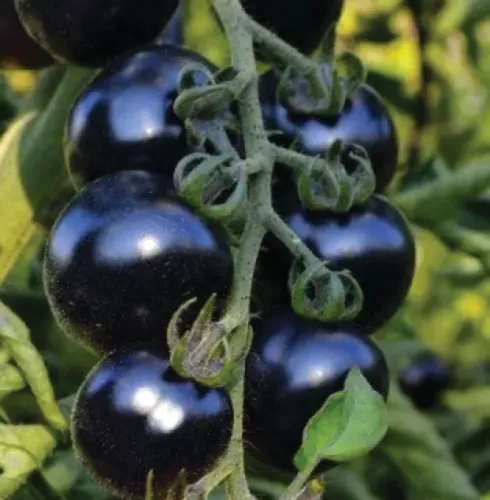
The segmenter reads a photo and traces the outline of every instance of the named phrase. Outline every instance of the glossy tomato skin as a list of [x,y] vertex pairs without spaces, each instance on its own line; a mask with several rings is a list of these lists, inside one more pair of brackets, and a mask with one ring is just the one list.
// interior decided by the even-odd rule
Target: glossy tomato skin
[[419,409],[426,410],[432,409],[437,406],[441,399],[443,392],[449,387],[451,380],[451,375],[448,367],[440,358],[432,354],[427,354],[415,360],[402,371],[399,378],[400,385],[403,391]]
[[3,0],[0,4],[0,68],[8,67],[26,69],[37,69],[48,66],[53,63],[52,57],[31,39],[20,22],[13,0]]
[[[353,162],[348,155],[348,144],[358,144],[365,148],[369,155],[376,178],[376,192],[383,192],[395,176],[398,159],[398,141],[395,126],[387,107],[377,92],[364,83],[346,103],[342,112],[338,115],[330,117],[300,115],[289,110],[278,102],[276,95],[278,77],[274,71],[269,71],[260,78],[260,89],[263,113],[267,128],[282,132],[270,138],[279,145],[289,147],[294,141],[296,150],[312,156],[324,156],[334,140],[341,139],[346,146],[342,159],[348,170],[352,169]],[[328,66],[322,66],[326,70]]]
[[61,2],[53,2],[49,0],[15,0],[17,10],[24,27],[34,40],[61,62],[82,66],[99,67],[126,51],[151,43],[159,34],[174,12],[178,4],[178,0],[110,0],[103,2],[99,0],[65,0]]
[[[284,208],[283,218],[288,225],[309,248],[322,260],[328,262],[331,269],[339,271],[345,269],[350,270],[362,288],[364,296],[364,305],[358,316],[354,319],[354,323],[366,333],[372,333],[388,321],[403,303],[413,280],[416,254],[414,240],[407,222],[401,213],[383,197],[374,194],[364,206],[355,207],[347,214],[336,214],[329,212],[315,212],[304,209],[298,202]],[[287,271],[292,263],[291,253],[274,237],[268,236],[265,245],[269,251],[263,254],[264,268],[275,275],[276,280],[282,279],[286,289]]]
[[82,190],[67,207],[56,223],[49,238],[44,265],[44,283],[48,298],[57,321],[66,333],[98,351],[106,352],[119,346],[154,340],[165,342],[166,328],[173,313],[185,302],[196,296],[197,301],[186,316],[190,321],[212,294],[217,294],[219,305],[226,296],[231,285],[233,272],[232,256],[223,235],[218,229],[202,219],[185,203],[172,194],[165,179],[147,172],[126,171],[99,179]]
[[144,346],[119,349],[103,359],[91,372],[79,391],[72,415],[72,433],[75,449],[82,462],[97,479],[119,498],[144,500],[147,475],[153,468],[154,474],[154,493],[163,492],[176,480],[180,471],[184,471],[189,484],[198,480],[213,467],[218,458],[227,450],[231,435],[233,412],[230,399],[225,389],[211,389],[181,377],[172,369],[166,356],[157,347]]
[[[248,451],[257,459],[268,465],[285,472],[295,472],[293,459],[302,442],[303,431],[310,418],[319,411],[330,395],[343,389],[346,377],[350,369],[358,366],[374,389],[386,398],[389,386],[388,370],[384,356],[376,345],[354,328],[344,325],[328,326],[300,318],[285,309],[280,313],[256,320],[253,324],[255,334],[252,349],[247,362],[245,408],[245,439],[248,444]],[[330,467],[326,461],[321,463],[317,473]]]
[[330,24],[339,21],[345,0],[305,0],[300,4],[295,0],[241,0],[245,10],[252,18],[273,32],[285,41],[300,51],[309,54],[319,46]]
[[65,156],[74,183],[79,186],[107,174],[123,170],[139,169],[158,173],[171,179],[176,165],[185,155],[191,152],[183,122],[173,112],[173,103],[176,97],[179,76],[185,64],[202,64],[207,70],[214,71],[215,67],[196,53],[186,49],[164,44],[151,46],[125,55],[110,63],[80,95],[71,110],[65,129]]

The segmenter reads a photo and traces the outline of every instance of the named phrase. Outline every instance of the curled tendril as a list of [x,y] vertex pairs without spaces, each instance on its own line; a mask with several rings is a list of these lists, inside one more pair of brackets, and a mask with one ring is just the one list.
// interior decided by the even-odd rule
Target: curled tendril
[[[294,112],[309,115],[330,116],[339,114],[343,109],[347,100],[359,87],[365,80],[366,72],[361,60],[356,55],[349,52],[342,53],[335,61],[331,52],[324,50],[323,61],[317,65],[315,70],[307,73],[295,67],[287,67],[281,77],[278,88],[278,95],[279,101]],[[333,32],[329,32],[326,38],[326,45],[330,50],[332,46],[331,36]]]
[[186,90],[192,89],[196,87],[201,87],[215,83],[214,82],[214,77],[210,70],[203,64],[195,62],[186,64],[179,74],[178,83],[178,94],[182,93]]
[[[325,160],[304,157],[305,161],[297,180],[299,198],[304,206],[311,210],[329,210],[337,212],[347,212],[355,205],[364,203],[374,192],[376,181],[367,152],[361,146],[350,144],[345,146],[342,141],[338,140],[333,142],[325,156]],[[343,161],[347,157],[350,161],[348,171]]]
[[301,261],[296,261],[292,267],[289,280],[291,291],[293,309],[298,314],[305,317],[323,321],[336,321],[352,319],[362,310],[363,297],[362,289],[350,272],[346,271],[337,272],[329,270],[324,263],[305,269]]
[[223,221],[227,223],[240,220],[246,210],[248,177],[245,162],[240,160],[236,161],[231,155],[212,156],[201,153],[195,153],[188,156],[179,162],[174,173],[174,184],[180,195],[195,207],[204,215],[209,218]]
[[[314,72],[306,74],[301,72],[298,68],[290,66],[285,69],[281,76],[278,86],[277,93],[279,101],[289,109],[297,113],[304,114],[308,114],[325,115],[330,114],[331,104],[333,94],[331,73],[323,71],[323,68],[317,65]],[[318,91],[318,87],[322,89],[322,91]]]
[[182,318],[194,303],[195,299],[190,300],[182,305],[172,317],[167,329],[167,340],[171,355],[170,362],[175,371],[184,377],[194,379],[209,387],[220,387],[226,385],[232,376],[234,363],[230,345],[220,324],[213,321],[216,297],[212,296],[201,309],[197,318],[187,332],[181,329]]
[[349,52],[342,52],[337,58],[335,62],[336,73],[344,94],[347,98],[357,91],[366,78],[366,70],[360,58],[356,54]]
[[328,168],[328,165],[323,161],[316,161],[316,158],[311,158],[310,162],[307,164],[307,168],[302,169],[297,182],[299,199],[304,206],[312,210],[331,210],[333,211],[337,209],[341,186],[332,169]]
[[362,146],[355,144],[348,144],[345,149],[346,153],[350,159],[354,161],[355,167],[353,171],[348,175],[352,186],[354,203],[359,204],[366,202],[369,197],[373,194],[376,186],[376,179],[368,153]]
[[183,120],[190,119],[211,120],[218,114],[229,108],[232,102],[238,98],[249,83],[251,78],[248,74],[238,72],[232,67],[222,69],[213,75],[202,65],[194,63],[185,66],[179,77],[179,82],[178,86],[179,94],[174,103],[174,112]]

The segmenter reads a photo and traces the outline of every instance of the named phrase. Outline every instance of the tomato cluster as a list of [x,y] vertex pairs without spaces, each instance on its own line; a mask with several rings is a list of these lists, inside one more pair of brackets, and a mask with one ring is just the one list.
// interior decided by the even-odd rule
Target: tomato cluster
[[[168,324],[181,305],[195,299],[178,318],[182,332],[189,328],[206,302],[214,295],[216,319],[222,313],[235,280],[232,230],[206,218],[178,195],[173,183],[176,164],[190,153],[209,151],[208,146],[188,141],[187,126],[174,111],[182,71],[190,65],[203,69],[193,73],[196,86],[218,69],[197,53],[154,39],[174,13],[177,1],[113,0],[104,3],[68,1],[54,7],[45,0],[16,0],[16,6],[26,30],[56,59],[73,64],[104,67],[77,98],[67,119],[65,134],[65,159],[78,193],[65,209],[51,231],[44,260],[44,287],[55,318],[65,333],[103,356],[79,391],[72,418],[72,437],[81,460],[108,489],[121,498],[143,498],[148,475],[153,470],[153,487],[163,493],[182,478],[190,484],[205,475],[228,449],[234,421],[233,406],[225,389],[205,386],[174,371],[165,339]],[[244,437],[249,453],[268,465],[287,472],[295,470],[293,459],[301,445],[304,426],[331,395],[342,389],[350,369],[358,367],[375,390],[387,398],[389,378],[385,357],[369,336],[388,321],[406,298],[414,273],[415,246],[405,217],[381,194],[395,174],[398,150],[394,126],[384,102],[369,86],[362,86],[347,102],[338,117],[303,116],[288,109],[276,97],[278,81],[274,72],[260,77],[261,104],[266,128],[283,133],[271,136],[278,145],[289,147],[293,142],[301,152],[313,156],[324,155],[337,138],[345,143],[342,161],[349,167],[351,144],[361,144],[369,153],[377,179],[377,195],[343,215],[326,210],[310,212],[301,204],[293,177],[279,175],[284,166],[275,165],[274,203],[278,214],[302,243],[333,270],[349,270],[364,292],[363,308],[355,320],[333,324],[304,319],[293,312],[287,277],[293,261],[291,253],[271,234],[265,238],[255,278],[252,325],[256,336],[246,363]],[[309,27],[309,38],[287,31],[294,2],[281,2],[285,18],[276,19],[277,2],[242,1],[246,12],[304,52],[315,50],[329,25],[340,17],[343,1],[312,1],[295,22]],[[327,462],[319,464],[319,471],[331,466]]]

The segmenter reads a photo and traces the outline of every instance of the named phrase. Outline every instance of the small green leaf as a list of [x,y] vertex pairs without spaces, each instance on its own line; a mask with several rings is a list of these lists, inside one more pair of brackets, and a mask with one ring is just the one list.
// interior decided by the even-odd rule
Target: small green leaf
[[301,470],[311,465],[325,459],[341,462],[348,461],[365,455],[376,446],[385,436],[387,429],[387,413],[386,406],[382,397],[378,392],[374,391],[359,369],[355,367],[349,374],[346,381],[344,391],[336,393],[330,397],[322,408],[310,421],[305,429],[302,447],[295,457],[295,465]]
[[14,367],[10,365],[4,364],[0,364],[0,401],[2,401],[5,397],[13,392],[19,391],[25,387],[25,382],[18,370]]
[[25,481],[30,474],[41,466],[42,462],[51,454],[57,442],[45,426],[37,425],[15,426],[5,425],[0,425],[0,465],[2,469],[0,476],[0,498],[9,498]]
[[64,431],[67,429],[67,424],[55,400],[54,392],[50,382],[48,372],[41,356],[30,341],[30,335],[27,328],[20,318],[19,318],[0,301],[0,342],[7,348],[34,395],[47,421],[57,430]]

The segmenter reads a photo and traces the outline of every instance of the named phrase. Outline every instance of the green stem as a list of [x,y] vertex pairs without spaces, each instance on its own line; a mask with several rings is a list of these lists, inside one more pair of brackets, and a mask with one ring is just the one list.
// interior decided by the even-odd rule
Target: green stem
[[280,217],[276,212],[270,211],[267,215],[265,222],[270,232],[271,232],[288,247],[290,251],[297,259],[301,259],[309,267],[321,267],[322,263],[316,256],[289,227]]
[[[249,75],[249,82],[244,89],[238,102],[247,158],[260,163],[263,167],[256,175],[249,177],[249,209],[246,226],[236,260],[234,285],[227,310],[222,321],[230,332],[239,326],[248,322],[254,272],[262,241],[266,231],[260,216],[263,207],[271,207],[271,194],[270,190],[274,159],[264,126],[260,104],[252,37],[246,27],[247,17],[238,0],[212,0],[215,8],[220,17],[227,34],[234,68],[243,75]],[[232,442],[223,465],[224,469],[232,465],[233,471],[225,483],[227,497],[236,500],[245,500],[254,498],[249,490],[245,472],[243,453],[243,404],[245,361],[245,356],[236,371],[236,383],[229,389],[235,413]]]
[[[296,151],[289,149],[284,148],[273,144],[272,148],[278,163],[290,168],[291,170],[299,172],[306,167],[309,162],[310,164],[313,158]],[[328,166],[327,162],[320,158],[313,159],[317,162],[323,162],[326,169]]]
[[307,72],[311,71],[315,65],[309,58],[297,50],[293,48],[276,35],[249,17],[247,20],[249,30],[252,34],[255,41],[260,45],[266,46],[270,51],[274,53],[277,58],[280,59],[288,65],[294,66],[306,73]]
[[328,95],[322,73],[319,69],[318,65],[306,56],[292,47],[281,39],[251,18],[247,18],[248,28],[254,39],[258,44],[267,48],[267,51],[273,54],[275,59],[280,60],[284,65],[294,67],[309,78],[314,96],[323,97]]
[[239,250],[235,265],[236,269],[236,274],[227,310],[220,322],[225,331],[231,332],[248,321],[249,313],[250,299],[256,262],[259,254],[262,241],[266,231],[261,224],[257,224],[253,219],[249,218],[244,232],[242,238],[242,243]]
[[293,481],[285,493],[281,496],[280,500],[297,500],[300,496],[306,484],[313,473],[318,464],[313,461],[304,469],[298,473]]
[[394,199],[409,219],[427,225],[431,225],[447,218],[447,209],[453,207],[457,209],[459,203],[484,191],[490,186],[490,162],[478,163],[461,170],[438,178],[421,186],[410,189],[400,193]]

